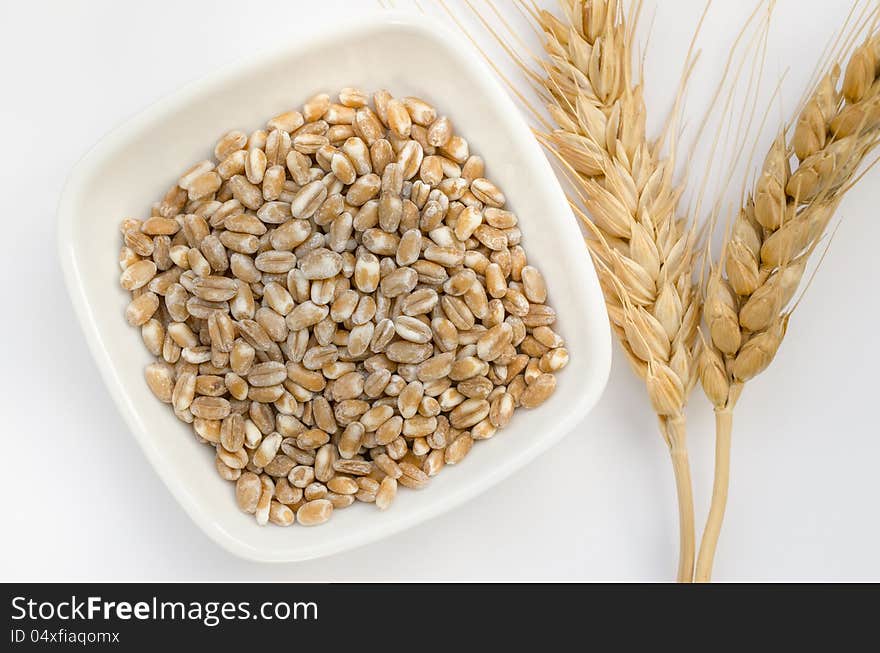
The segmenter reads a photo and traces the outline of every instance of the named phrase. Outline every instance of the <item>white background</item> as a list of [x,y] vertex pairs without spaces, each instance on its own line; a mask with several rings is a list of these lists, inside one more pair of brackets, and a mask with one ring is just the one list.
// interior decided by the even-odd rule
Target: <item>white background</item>
[[[0,183],[4,200],[2,223],[0,353],[3,524],[0,530],[0,580],[670,580],[678,557],[675,501],[668,456],[641,388],[617,350],[609,386],[598,408],[562,444],[465,507],[380,543],[322,560],[290,565],[264,565],[238,560],[218,548],[192,524],[149,467],[109,399],[87,351],[63,287],[55,251],[55,207],[66,175],[78,158],[109,129],[181,85],[255,51],[331,25],[341,13],[381,10],[371,1],[154,1],[148,2],[35,0],[0,5]],[[716,565],[716,580],[880,580],[880,527],[878,521],[880,438],[876,424],[878,353],[876,327],[880,320],[877,298],[878,174],[875,170],[851,194],[840,209],[844,219],[825,262],[791,323],[787,340],[771,369],[748,386],[736,414],[730,503]],[[772,25],[766,68],[771,81],[788,70],[783,92],[787,108],[800,96],[822,48],[848,10],[849,1],[780,0]],[[646,1],[642,35],[653,22],[645,63],[649,125],[656,128],[668,108],[703,0]],[[721,0],[711,9],[699,41],[705,52],[693,78],[687,126],[696,124],[750,3]],[[689,414],[698,524],[703,520],[711,490],[712,414],[697,390]],[[495,3],[520,26],[510,0]],[[696,176],[705,166],[699,156],[689,166]],[[424,8],[444,20],[442,10],[423,0]],[[464,17],[468,13],[461,3],[449,2]]]

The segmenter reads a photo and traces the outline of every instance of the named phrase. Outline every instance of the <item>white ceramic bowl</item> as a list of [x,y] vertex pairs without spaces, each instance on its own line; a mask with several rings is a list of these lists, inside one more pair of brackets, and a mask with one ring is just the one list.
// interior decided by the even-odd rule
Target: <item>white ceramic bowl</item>
[[[215,541],[237,555],[260,561],[296,561],[327,555],[380,539],[456,507],[520,468],[569,432],[596,403],[605,385],[610,365],[610,337],[599,285],[577,227],[558,182],[515,105],[471,47],[461,37],[417,15],[381,13],[349,25],[328,25],[321,35],[301,39],[203,79],[166,98],[109,134],[75,166],[62,196],[59,211],[59,250],[68,288],[88,342],[109,391],[152,465],[188,514]],[[234,505],[233,486],[217,477],[211,449],[196,442],[189,426],[178,421],[167,406],[156,401],[143,380],[143,369],[150,359],[136,330],[127,325],[122,314],[129,297],[118,285],[119,221],[126,216],[143,216],[188,165],[210,156],[215,139],[229,128],[256,129],[272,115],[299,105],[315,92],[332,92],[352,84],[369,91],[388,87],[396,96],[418,95],[436,104],[487,163],[487,175],[502,188],[519,217],[526,254],[544,273],[572,360],[559,376],[557,392],[540,409],[517,411],[511,424],[492,440],[478,443],[460,466],[446,468],[422,491],[401,490],[392,509],[383,514],[367,504],[341,511],[320,528],[260,528]]]

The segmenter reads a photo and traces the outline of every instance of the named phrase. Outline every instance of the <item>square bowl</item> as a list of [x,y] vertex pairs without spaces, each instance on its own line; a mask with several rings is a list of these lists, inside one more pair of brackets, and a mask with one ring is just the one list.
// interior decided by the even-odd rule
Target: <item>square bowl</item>
[[[610,334],[598,280],[562,190],[520,112],[465,39],[416,14],[380,13],[347,25],[332,24],[322,33],[267,52],[183,88],[110,133],[84,157],[71,174],[60,201],[58,231],[60,257],[71,299],[98,367],[112,397],[152,465],[181,506],[209,537],[234,554],[254,560],[285,562],[320,557],[372,542],[450,510],[522,467],[569,432],[596,403],[606,383],[610,365]],[[119,221],[126,216],[144,216],[150,206],[191,163],[209,157],[216,138],[230,128],[255,129],[269,117],[299,105],[316,92],[333,92],[348,85],[371,91],[386,87],[396,96],[417,95],[435,104],[486,162],[488,176],[506,193],[510,207],[519,215],[525,252],[544,274],[572,362],[559,374],[557,392],[539,409],[517,411],[510,425],[491,440],[478,443],[463,464],[443,470],[424,491],[400,491],[393,508],[383,514],[363,503],[341,512],[319,528],[262,528],[236,508],[231,485],[217,476],[211,449],[198,443],[187,426],[152,395],[143,378],[143,369],[151,359],[136,330],[128,326],[122,314],[129,298],[118,284]]]

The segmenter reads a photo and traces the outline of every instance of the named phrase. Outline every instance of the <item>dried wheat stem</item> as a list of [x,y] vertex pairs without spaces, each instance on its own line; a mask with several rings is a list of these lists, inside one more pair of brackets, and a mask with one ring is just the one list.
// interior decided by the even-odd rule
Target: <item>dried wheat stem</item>
[[[715,408],[716,434],[715,459],[715,469],[711,504],[700,545],[695,582],[709,582],[716,549],[726,508],[729,484],[732,425],[733,411],[736,401],[732,396],[727,405]],[[732,393],[737,397],[742,384],[733,384]]]
[[683,417],[661,419],[661,430],[664,434],[669,447],[675,480],[679,510],[680,552],[677,580],[682,583],[691,582],[694,572],[695,539],[694,535],[695,527],[692,486],[686,439],[686,425]]
[[[841,66],[836,62],[814,87],[792,130],[782,129],[769,150],[761,174],[728,232],[722,255],[724,265],[712,269],[707,280],[704,315],[711,341],[701,350],[700,377],[705,392],[722,416],[718,423],[718,446],[729,448],[732,411],[742,385],[766,369],[773,360],[784,337],[793,309],[789,308],[801,282],[810,256],[817,249],[844,194],[858,180],[857,171],[868,153],[877,145],[880,128],[880,36],[876,28],[877,8],[869,16],[872,20],[867,39],[852,52],[841,83]],[[716,491],[710,511],[710,521],[697,569],[697,579],[708,579],[726,499],[728,453],[723,451],[715,457],[723,464],[716,468]]]

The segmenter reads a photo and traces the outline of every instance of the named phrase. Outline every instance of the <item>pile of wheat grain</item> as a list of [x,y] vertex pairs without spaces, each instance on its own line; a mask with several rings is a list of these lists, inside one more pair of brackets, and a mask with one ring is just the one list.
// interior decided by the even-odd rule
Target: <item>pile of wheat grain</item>
[[399,485],[421,489],[446,465],[461,463],[475,442],[491,438],[509,423],[516,408],[537,408],[556,390],[555,374],[569,362],[562,338],[551,328],[556,318],[542,274],[527,259],[516,214],[507,209],[505,194],[486,177],[484,162],[454,130],[451,120],[422,99],[343,88],[335,101],[321,93],[248,134],[232,129],[214,147],[214,160],[202,160],[183,173],[148,218],[122,221],[121,285],[133,295],[125,314],[157,360],[146,368],[146,380],[154,394],[214,450],[216,469],[224,479],[235,482],[238,506],[261,523],[315,525],[357,501],[388,508]]

